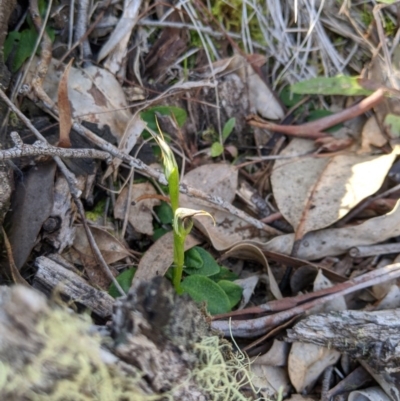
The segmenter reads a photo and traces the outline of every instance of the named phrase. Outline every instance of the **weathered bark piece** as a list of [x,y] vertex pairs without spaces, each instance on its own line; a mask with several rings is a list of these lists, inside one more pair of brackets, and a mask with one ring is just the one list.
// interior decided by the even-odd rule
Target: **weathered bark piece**
[[0,358],[1,364],[0,399],[10,401],[154,401],[158,400],[191,401],[249,401],[240,391],[246,384],[244,378],[249,378],[247,368],[236,361],[230,345],[212,334],[202,314],[191,300],[185,297],[178,297],[169,282],[159,276],[149,282],[141,282],[124,297],[116,301],[112,322],[99,330],[94,330],[88,315],[80,315],[47,301],[42,294],[24,286],[0,287]]
[[292,342],[297,341],[311,343],[328,347],[333,347],[355,359],[359,359],[361,363],[382,387],[393,401],[400,401],[400,309],[370,312],[358,311],[344,311],[310,316],[296,324],[292,329],[288,330],[287,339]]
[[35,264],[38,268],[33,284],[34,288],[40,289],[50,294],[54,289],[58,293],[65,296],[72,301],[80,303],[101,317],[111,317],[114,300],[108,293],[96,289],[90,285],[81,277],[72,271],[68,270],[54,261],[44,256],[36,259]]
[[[188,373],[195,368],[197,358],[192,346],[203,337],[210,333],[208,326],[196,305],[186,297],[178,297],[167,280],[160,276],[147,283],[142,280],[134,289],[129,292],[128,296],[117,301],[115,307],[113,317],[113,337],[116,341],[115,354],[122,360],[139,368],[144,374],[155,393],[174,391],[173,399],[180,400],[192,399],[199,400],[206,396],[206,392],[197,386]],[[176,383],[182,384],[174,390]]]
[[132,366],[124,367],[111,352],[101,348],[101,339],[99,335],[90,333],[90,321],[87,315],[80,316],[58,307],[52,308],[43,295],[31,289],[21,286],[8,287],[2,286],[0,290],[0,358],[1,364],[0,399],[10,401],[89,401],[93,400],[106,401],[112,400],[117,401],[135,400],[144,401],[149,399],[146,393],[151,394],[139,371]]

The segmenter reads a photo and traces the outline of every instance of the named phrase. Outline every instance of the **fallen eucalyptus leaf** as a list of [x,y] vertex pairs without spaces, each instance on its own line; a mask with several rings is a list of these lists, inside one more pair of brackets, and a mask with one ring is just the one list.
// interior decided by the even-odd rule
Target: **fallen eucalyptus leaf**
[[340,356],[340,352],[333,349],[330,349],[312,344],[294,342],[289,354],[288,367],[289,376],[292,384],[298,393],[309,392],[313,387],[319,377],[327,367],[335,364]]
[[[305,158],[294,160],[279,160],[275,162],[271,180],[273,191],[279,210],[295,229],[297,238],[302,238],[306,233],[329,226],[347,214],[359,202],[379,189],[396,157],[395,151],[390,154],[377,156],[348,154],[322,158]],[[313,149],[313,142],[303,139],[294,139],[280,154],[284,156],[307,153]]]
[[[320,259],[326,256],[335,256],[347,252],[350,248],[365,245],[371,245],[382,242],[390,238],[400,235],[400,201],[396,205],[390,213],[378,217],[372,218],[359,225],[350,227],[327,229],[309,233],[305,235],[298,250],[298,257],[305,260],[311,260]],[[294,234],[288,234],[279,236],[264,244],[260,245],[263,250],[275,252],[289,255],[293,247],[294,238]]]

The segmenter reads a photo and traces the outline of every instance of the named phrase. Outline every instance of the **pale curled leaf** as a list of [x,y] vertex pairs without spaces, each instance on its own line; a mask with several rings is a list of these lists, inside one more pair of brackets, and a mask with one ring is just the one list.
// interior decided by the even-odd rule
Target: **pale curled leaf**
[[[223,210],[214,204],[181,194],[180,199],[180,206],[195,209],[201,209],[211,213],[216,222],[215,227],[209,218],[199,217],[194,222],[195,226],[203,232],[210,240],[213,246],[217,250],[226,250],[246,239],[256,239],[261,243],[267,238],[267,234],[261,230],[254,229],[244,220]],[[184,176],[183,183],[199,189],[208,194],[222,198],[224,201],[232,203],[235,197],[238,181],[238,171],[234,166],[224,163],[204,165],[192,170]]]
[[[128,200],[129,188],[125,187],[119,195],[115,203],[114,210],[114,217],[121,220],[124,220],[126,211],[128,207],[128,202],[135,202],[129,206],[128,221],[137,232],[149,235],[153,235],[153,220],[152,211],[155,206],[160,204],[160,200],[156,198],[157,192],[151,183],[147,182],[143,183],[133,184],[131,190],[131,199]],[[135,200],[142,198],[142,200],[137,201]]]
[[275,399],[281,391],[285,397],[288,395],[290,388],[290,381],[286,369],[282,368],[258,364],[251,364],[250,367],[253,375],[252,380],[252,384],[260,391],[263,396],[263,399],[268,400],[272,397]]
[[[307,158],[291,160],[278,160],[275,164],[271,179],[275,199],[280,211],[295,229],[297,238],[301,238],[305,233],[327,227],[346,215],[351,209],[363,199],[377,191],[382,184],[396,156],[394,152],[387,155],[376,155],[378,156],[346,154],[323,158]],[[307,153],[313,149],[313,142],[302,139],[294,139],[281,154],[286,156],[290,155]]]
[[238,279],[233,282],[238,285],[242,288],[243,292],[242,293],[242,298],[240,303],[237,309],[240,310],[246,307],[250,300],[258,283],[259,283],[260,277],[259,275],[253,275],[242,279]]
[[[400,202],[397,202],[395,208],[388,214],[369,219],[360,225],[342,228],[327,229],[308,233],[304,238],[298,250],[298,257],[307,260],[313,260],[322,258],[326,256],[335,256],[344,253],[350,248],[365,245],[372,245],[400,235]],[[294,241],[294,234],[287,234],[275,238],[260,247],[266,250],[286,254],[290,254]]]
[[[140,280],[151,280],[154,276],[164,275],[173,262],[174,248],[173,231],[167,233],[160,238],[148,249],[139,262],[138,269],[135,275],[133,282]],[[189,234],[186,238],[184,249],[185,251],[199,244],[199,240]]]
[[330,349],[312,344],[294,342],[289,354],[288,365],[289,376],[292,383],[298,393],[306,392],[310,392],[318,378],[327,367],[335,364],[340,356],[340,352],[333,349]]
[[290,344],[287,342],[274,339],[273,343],[271,347],[267,352],[256,357],[252,359],[252,364],[258,365],[277,366],[287,366],[287,359],[289,354],[290,348]]
[[349,394],[348,401],[392,401],[380,387],[374,386],[376,387],[371,387],[361,390],[353,391]]
[[[345,297],[343,295],[335,297],[333,300],[327,302],[320,306],[317,306],[317,308],[312,310],[312,313],[322,313],[334,311],[339,311],[346,310],[347,308]],[[334,286],[323,274],[322,270],[319,270],[317,276],[314,281],[313,290],[314,292],[320,290]]]
[[[91,226],[90,229],[93,235],[95,241],[103,257],[107,264],[113,263],[131,255],[128,248],[114,236],[105,230],[98,227]],[[76,229],[76,235],[70,254],[74,262],[80,262],[80,255],[82,255],[88,259],[96,260],[92,252],[85,230],[83,226],[78,226]]]
[[269,285],[269,289],[275,298],[276,299],[282,299],[282,294],[276,281],[271,269],[270,268],[267,260],[261,250],[257,245],[249,243],[244,242],[235,246],[223,255],[224,258],[231,257],[244,259],[249,260],[255,260],[263,266],[266,271],[268,275]]

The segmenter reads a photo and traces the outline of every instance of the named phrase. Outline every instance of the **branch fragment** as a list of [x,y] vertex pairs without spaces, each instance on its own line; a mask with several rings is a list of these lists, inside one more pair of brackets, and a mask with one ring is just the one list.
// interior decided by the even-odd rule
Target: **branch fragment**
[[25,144],[22,141],[18,133],[14,131],[10,134],[15,146],[15,147],[8,149],[0,150],[0,160],[5,160],[23,157],[38,156],[48,156],[64,158],[87,158],[104,160],[109,164],[111,163],[112,159],[108,152],[92,149],[71,149],[55,147],[41,140],[36,141],[33,145]]

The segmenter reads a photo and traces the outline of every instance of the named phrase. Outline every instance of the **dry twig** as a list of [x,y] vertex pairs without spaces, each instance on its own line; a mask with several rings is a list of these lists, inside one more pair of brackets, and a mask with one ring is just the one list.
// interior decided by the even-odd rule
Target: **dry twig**
[[[108,163],[112,162],[109,154],[103,151],[92,149],[70,149],[57,147],[53,146],[46,142],[41,140],[37,141],[32,145],[24,144],[17,132],[12,132],[10,135],[15,145],[15,147],[3,150],[0,150],[0,160],[5,160],[23,157],[38,156],[50,156],[54,157],[57,156],[61,158],[87,158],[104,160]],[[1,92],[0,95],[3,99]]]
[[268,122],[257,116],[252,115],[248,117],[248,122],[250,125],[271,130],[288,135],[297,137],[313,139],[329,136],[329,135],[323,132],[321,132],[333,126],[363,114],[381,102],[384,98],[386,90],[383,88],[379,88],[369,96],[358,103],[337,113],[320,119],[315,121],[296,126],[286,126]]
[[[338,296],[343,296],[356,291],[400,277],[400,263],[396,263],[370,272],[358,277],[325,289],[312,293],[270,302],[270,303],[254,308],[247,310],[252,314],[256,308],[261,313],[269,311],[280,311],[274,314],[253,319],[243,320],[217,320],[212,322],[212,328],[223,332],[225,336],[234,336],[246,338],[253,338],[264,334],[276,327],[295,317],[297,317],[314,307],[325,303],[332,300]],[[320,296],[324,293],[325,296]]]

